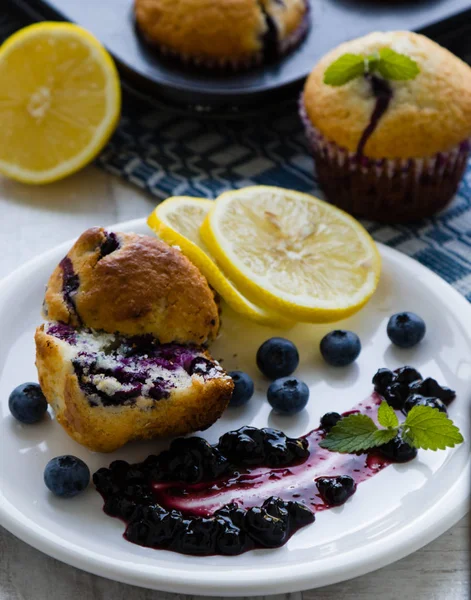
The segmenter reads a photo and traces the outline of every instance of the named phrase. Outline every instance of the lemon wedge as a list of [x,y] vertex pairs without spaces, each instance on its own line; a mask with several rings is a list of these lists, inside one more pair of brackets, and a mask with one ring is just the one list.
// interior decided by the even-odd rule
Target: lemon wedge
[[121,94],[118,74],[111,56],[90,33],[78,26],[67,23],[42,22],[24,28],[7,39],[0,49],[0,173],[25,183],[40,184],[58,180],[76,171],[91,161],[103,147],[116,126],[120,114]]
[[214,202],[206,199],[187,197],[170,197],[157,206],[148,218],[148,225],[161,239],[171,245],[178,246],[188,259],[195,264],[207,279],[210,284],[234,311],[259,324],[281,328],[291,327],[293,323],[275,312],[263,309],[247,300],[226,277],[211,257],[199,233],[200,227]]
[[381,260],[374,241],[360,223],[343,211],[313,196],[276,187],[255,186],[223,193],[212,206],[200,230],[201,235],[210,252],[224,271],[247,298],[284,314],[296,320],[316,323],[338,321],[358,311],[374,293],[380,276]]

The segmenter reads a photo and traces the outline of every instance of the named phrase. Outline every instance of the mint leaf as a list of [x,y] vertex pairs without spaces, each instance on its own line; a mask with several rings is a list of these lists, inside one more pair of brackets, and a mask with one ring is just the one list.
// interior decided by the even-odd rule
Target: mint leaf
[[389,48],[382,48],[379,53],[379,59],[375,65],[376,70],[386,79],[391,80],[408,80],[413,79],[419,74],[420,70],[416,62],[406,55],[398,53]]
[[382,401],[379,407],[378,412],[378,422],[384,427],[390,428],[394,428],[398,427],[399,423],[397,416],[393,409],[384,401]]
[[365,73],[365,58],[361,55],[348,53],[341,56],[330,65],[326,70],[324,74],[324,83],[333,86],[341,86],[354,79],[361,76]]
[[395,430],[379,430],[371,418],[366,415],[360,414],[355,414],[343,418],[342,420],[338,422],[320,443],[321,448],[343,453],[350,453],[367,450],[371,448],[379,446],[389,441],[395,437],[397,433]]
[[443,450],[449,447],[451,448],[464,441],[462,436],[459,430],[447,416],[447,415],[434,408],[425,406],[415,406],[408,414],[402,427],[404,432],[405,438],[417,448],[428,449],[435,451],[439,449]]

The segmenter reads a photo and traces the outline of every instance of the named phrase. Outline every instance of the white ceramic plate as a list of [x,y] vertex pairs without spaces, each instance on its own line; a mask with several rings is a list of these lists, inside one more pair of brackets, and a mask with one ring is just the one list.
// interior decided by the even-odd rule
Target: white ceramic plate
[[[33,331],[40,322],[39,313],[45,285],[51,271],[71,246],[67,243],[33,260],[0,284],[0,407],[2,419],[1,446],[1,522],[7,529],[31,545],[60,560],[99,575],[132,584],[179,593],[235,596],[289,592],[330,584],[377,569],[411,553],[443,533],[466,513],[469,490],[469,422],[471,391],[471,306],[451,287],[415,261],[387,247],[380,246],[384,264],[380,287],[366,308],[341,325],[359,333],[364,348],[356,364],[343,370],[325,366],[318,353],[319,340],[332,326],[298,326],[287,334],[300,349],[301,361],[297,374],[311,386],[309,407],[294,418],[274,416],[264,397],[267,383],[257,373],[254,357],[260,343],[277,332],[246,323],[225,311],[223,332],[211,351],[229,369],[244,369],[256,379],[256,395],[246,407],[228,410],[222,419],[203,435],[214,443],[222,432],[247,424],[276,427],[295,437],[317,427],[321,415],[328,411],[345,411],[372,392],[371,377],[380,366],[392,368],[411,363],[422,372],[457,390],[457,397],[449,412],[467,438],[460,447],[444,452],[422,452],[411,464],[391,466],[358,487],[358,492],[342,507],[319,513],[316,523],[296,533],[283,549],[253,551],[237,557],[191,557],[143,548],[129,543],[122,538],[124,524],[101,513],[102,499],[91,486],[85,493],[71,500],[60,500],[49,494],[43,483],[43,469],[49,459],[60,454],[74,454],[85,460],[93,471],[117,458],[136,461],[163,447],[157,442],[132,444],[111,455],[93,453],[73,442],[51,417],[34,426],[21,426],[9,413],[7,404],[10,391],[21,382],[35,379]],[[429,326],[425,340],[415,349],[401,351],[389,345],[385,325],[390,314],[404,309],[419,312]],[[147,232],[144,219],[115,226],[114,230]]]

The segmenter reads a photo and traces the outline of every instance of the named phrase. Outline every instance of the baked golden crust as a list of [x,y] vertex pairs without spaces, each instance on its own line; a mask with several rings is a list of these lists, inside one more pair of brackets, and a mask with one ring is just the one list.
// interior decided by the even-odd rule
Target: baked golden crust
[[44,325],[36,329],[36,363],[41,389],[52,407],[58,421],[73,439],[92,450],[102,452],[111,452],[131,440],[182,435],[207,428],[219,418],[229,402],[233,388],[232,380],[223,374],[218,378],[203,381],[201,377],[193,375],[191,387],[171,391],[169,398],[157,401],[141,397],[137,398],[135,404],[116,406],[91,406],[81,389],[71,361],[61,342],[44,332]]
[[211,290],[206,280],[195,266],[178,250],[153,237],[135,234],[116,233],[120,248],[102,257],[102,249],[107,240],[107,234],[103,228],[91,228],[82,234],[67,255],[74,273],[78,276],[78,288],[71,296],[72,304],[67,302],[63,292],[64,268],[58,265],[49,280],[45,297],[44,312],[48,319],[63,322],[76,327],[82,325],[112,333],[117,331],[129,335],[153,334],[162,343],[170,342],[203,344],[215,338],[219,328],[218,308]]
[[376,32],[355,40],[342,44],[323,57],[311,73],[305,85],[304,100],[307,116],[314,126],[328,139],[351,152],[355,152],[362,134],[370,121],[375,103],[368,81],[363,78],[358,78],[342,86],[335,87],[324,84],[323,79],[326,68],[340,56],[346,53],[369,55],[385,47],[407,55],[417,62],[420,72],[415,79],[406,81],[390,81],[394,94],[389,106],[366,145],[364,153],[369,158],[422,158],[450,150],[471,136],[471,68],[447,50],[422,35],[403,31],[391,32]]
[[135,0],[135,15],[138,26],[147,39],[166,49],[185,57],[220,60],[244,63],[263,52],[263,37],[268,29],[265,13],[269,14],[275,21],[280,39],[292,33],[301,23],[306,11],[306,3],[302,0],[285,0],[284,4],[273,0],[178,0]]

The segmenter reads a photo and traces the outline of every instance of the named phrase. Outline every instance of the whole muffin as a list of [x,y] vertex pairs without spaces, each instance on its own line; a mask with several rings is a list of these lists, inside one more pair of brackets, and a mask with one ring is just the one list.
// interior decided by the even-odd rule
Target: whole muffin
[[102,228],[91,228],[84,232],[53,272],[47,285],[43,309],[45,318],[78,327],[82,325],[109,333],[118,332],[129,335],[153,334],[161,343],[174,342],[185,344],[205,344],[216,337],[219,327],[218,307],[213,294],[206,280],[195,266],[178,250],[153,237],[143,235],[107,232]]
[[448,51],[424,36],[404,31],[392,32],[376,32],[341,45],[322,58],[311,73],[306,83],[301,101],[301,112],[314,158],[319,182],[329,201],[356,215],[383,222],[405,222],[429,216],[445,207],[454,195],[466,166],[470,148],[471,126],[471,68]]
[[187,62],[211,68],[230,66],[235,69],[248,67],[282,55],[301,41],[308,28],[308,9],[307,0],[208,0],[135,0],[135,13],[137,25],[147,41],[155,44],[162,53],[176,56]]

